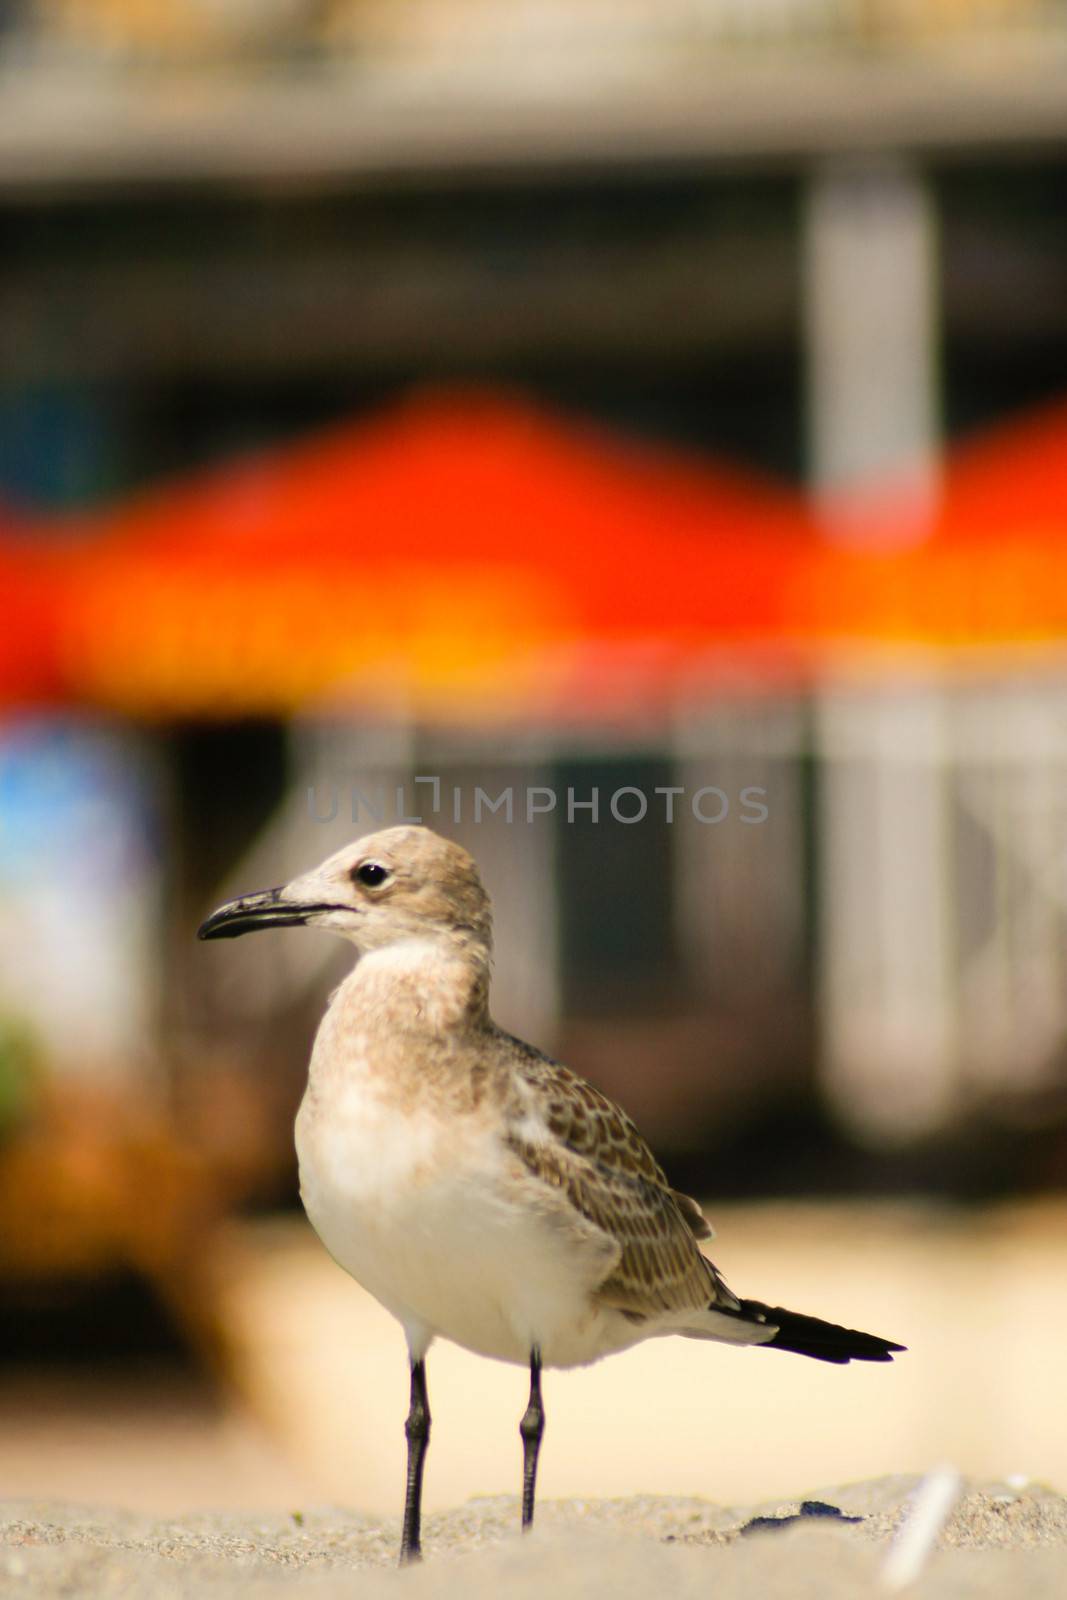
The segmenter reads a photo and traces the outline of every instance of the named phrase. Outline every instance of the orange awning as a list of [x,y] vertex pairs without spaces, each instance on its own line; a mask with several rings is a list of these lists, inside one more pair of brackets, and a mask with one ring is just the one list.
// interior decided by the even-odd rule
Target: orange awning
[[129,712],[152,715],[288,711],[302,706],[343,703],[436,714],[570,713],[664,689],[704,653],[781,647],[789,621],[783,610],[812,537],[793,497],[741,473],[613,439],[590,427],[564,423],[519,400],[473,393],[419,396],[389,412],[138,497],[117,509],[69,526],[63,552],[52,555],[65,675],[72,695]]
[[[795,608],[826,647],[845,646],[868,653],[914,647],[970,658],[990,651],[1047,652],[1067,645],[1067,402],[1060,402],[988,431],[950,451],[944,462],[939,496],[923,538],[899,550],[881,548],[876,533],[867,547],[822,544],[804,573]],[[895,497],[891,486],[878,497],[877,529],[893,525]],[[900,516],[905,524],[915,513],[902,498]]]
[[57,658],[55,596],[50,577],[39,560],[39,547],[31,521],[0,504],[0,708],[28,708],[53,700],[64,688]]
[[[387,411],[138,496],[116,508],[69,522],[38,549],[15,628],[0,652],[0,675],[52,688],[58,696],[140,716],[282,714],[301,708],[340,706],[433,717],[574,716],[637,710],[685,690],[704,693],[728,675],[778,682],[824,666],[894,671],[904,654],[967,663],[991,651],[1060,648],[1067,637],[1067,403],[994,431],[948,456],[939,503],[925,538],[900,549],[820,539],[798,498],[753,476],[561,420],[519,399],[480,392],[421,394]],[[877,527],[891,525],[896,501],[890,488],[879,500]]]

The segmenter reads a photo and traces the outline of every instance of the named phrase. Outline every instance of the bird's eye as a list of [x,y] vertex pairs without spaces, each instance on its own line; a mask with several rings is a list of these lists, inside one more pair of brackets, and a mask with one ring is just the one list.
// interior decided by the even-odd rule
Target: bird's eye
[[376,862],[366,862],[356,870],[355,876],[359,882],[369,887],[377,887],[382,885],[390,876],[388,869]]

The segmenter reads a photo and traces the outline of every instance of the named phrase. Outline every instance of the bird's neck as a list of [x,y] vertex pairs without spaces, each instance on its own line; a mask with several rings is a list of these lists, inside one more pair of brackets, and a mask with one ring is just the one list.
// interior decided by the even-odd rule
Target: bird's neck
[[344,1004],[358,1012],[364,1026],[375,1025],[394,1030],[439,1035],[487,1027],[490,959],[488,949],[480,943],[413,937],[364,954],[342,987]]

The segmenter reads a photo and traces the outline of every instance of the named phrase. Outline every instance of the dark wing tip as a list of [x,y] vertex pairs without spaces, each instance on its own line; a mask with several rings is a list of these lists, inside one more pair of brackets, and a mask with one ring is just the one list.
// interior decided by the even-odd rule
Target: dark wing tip
[[777,1327],[776,1335],[764,1344],[764,1348],[777,1348],[835,1364],[846,1364],[853,1360],[873,1362],[890,1362],[895,1354],[906,1350],[906,1346],[859,1330],[851,1329],[779,1307],[769,1307],[754,1301],[742,1301],[742,1316]]

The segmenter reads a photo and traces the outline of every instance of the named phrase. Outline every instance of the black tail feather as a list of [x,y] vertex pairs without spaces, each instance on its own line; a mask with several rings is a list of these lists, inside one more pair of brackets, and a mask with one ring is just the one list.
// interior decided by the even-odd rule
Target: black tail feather
[[742,1300],[740,1316],[746,1320],[774,1326],[778,1330],[773,1338],[765,1342],[764,1347],[786,1350],[826,1362],[845,1365],[852,1360],[885,1362],[892,1360],[894,1352],[904,1351],[907,1347],[870,1334],[836,1325],[817,1318],[766,1305],[755,1300]]

